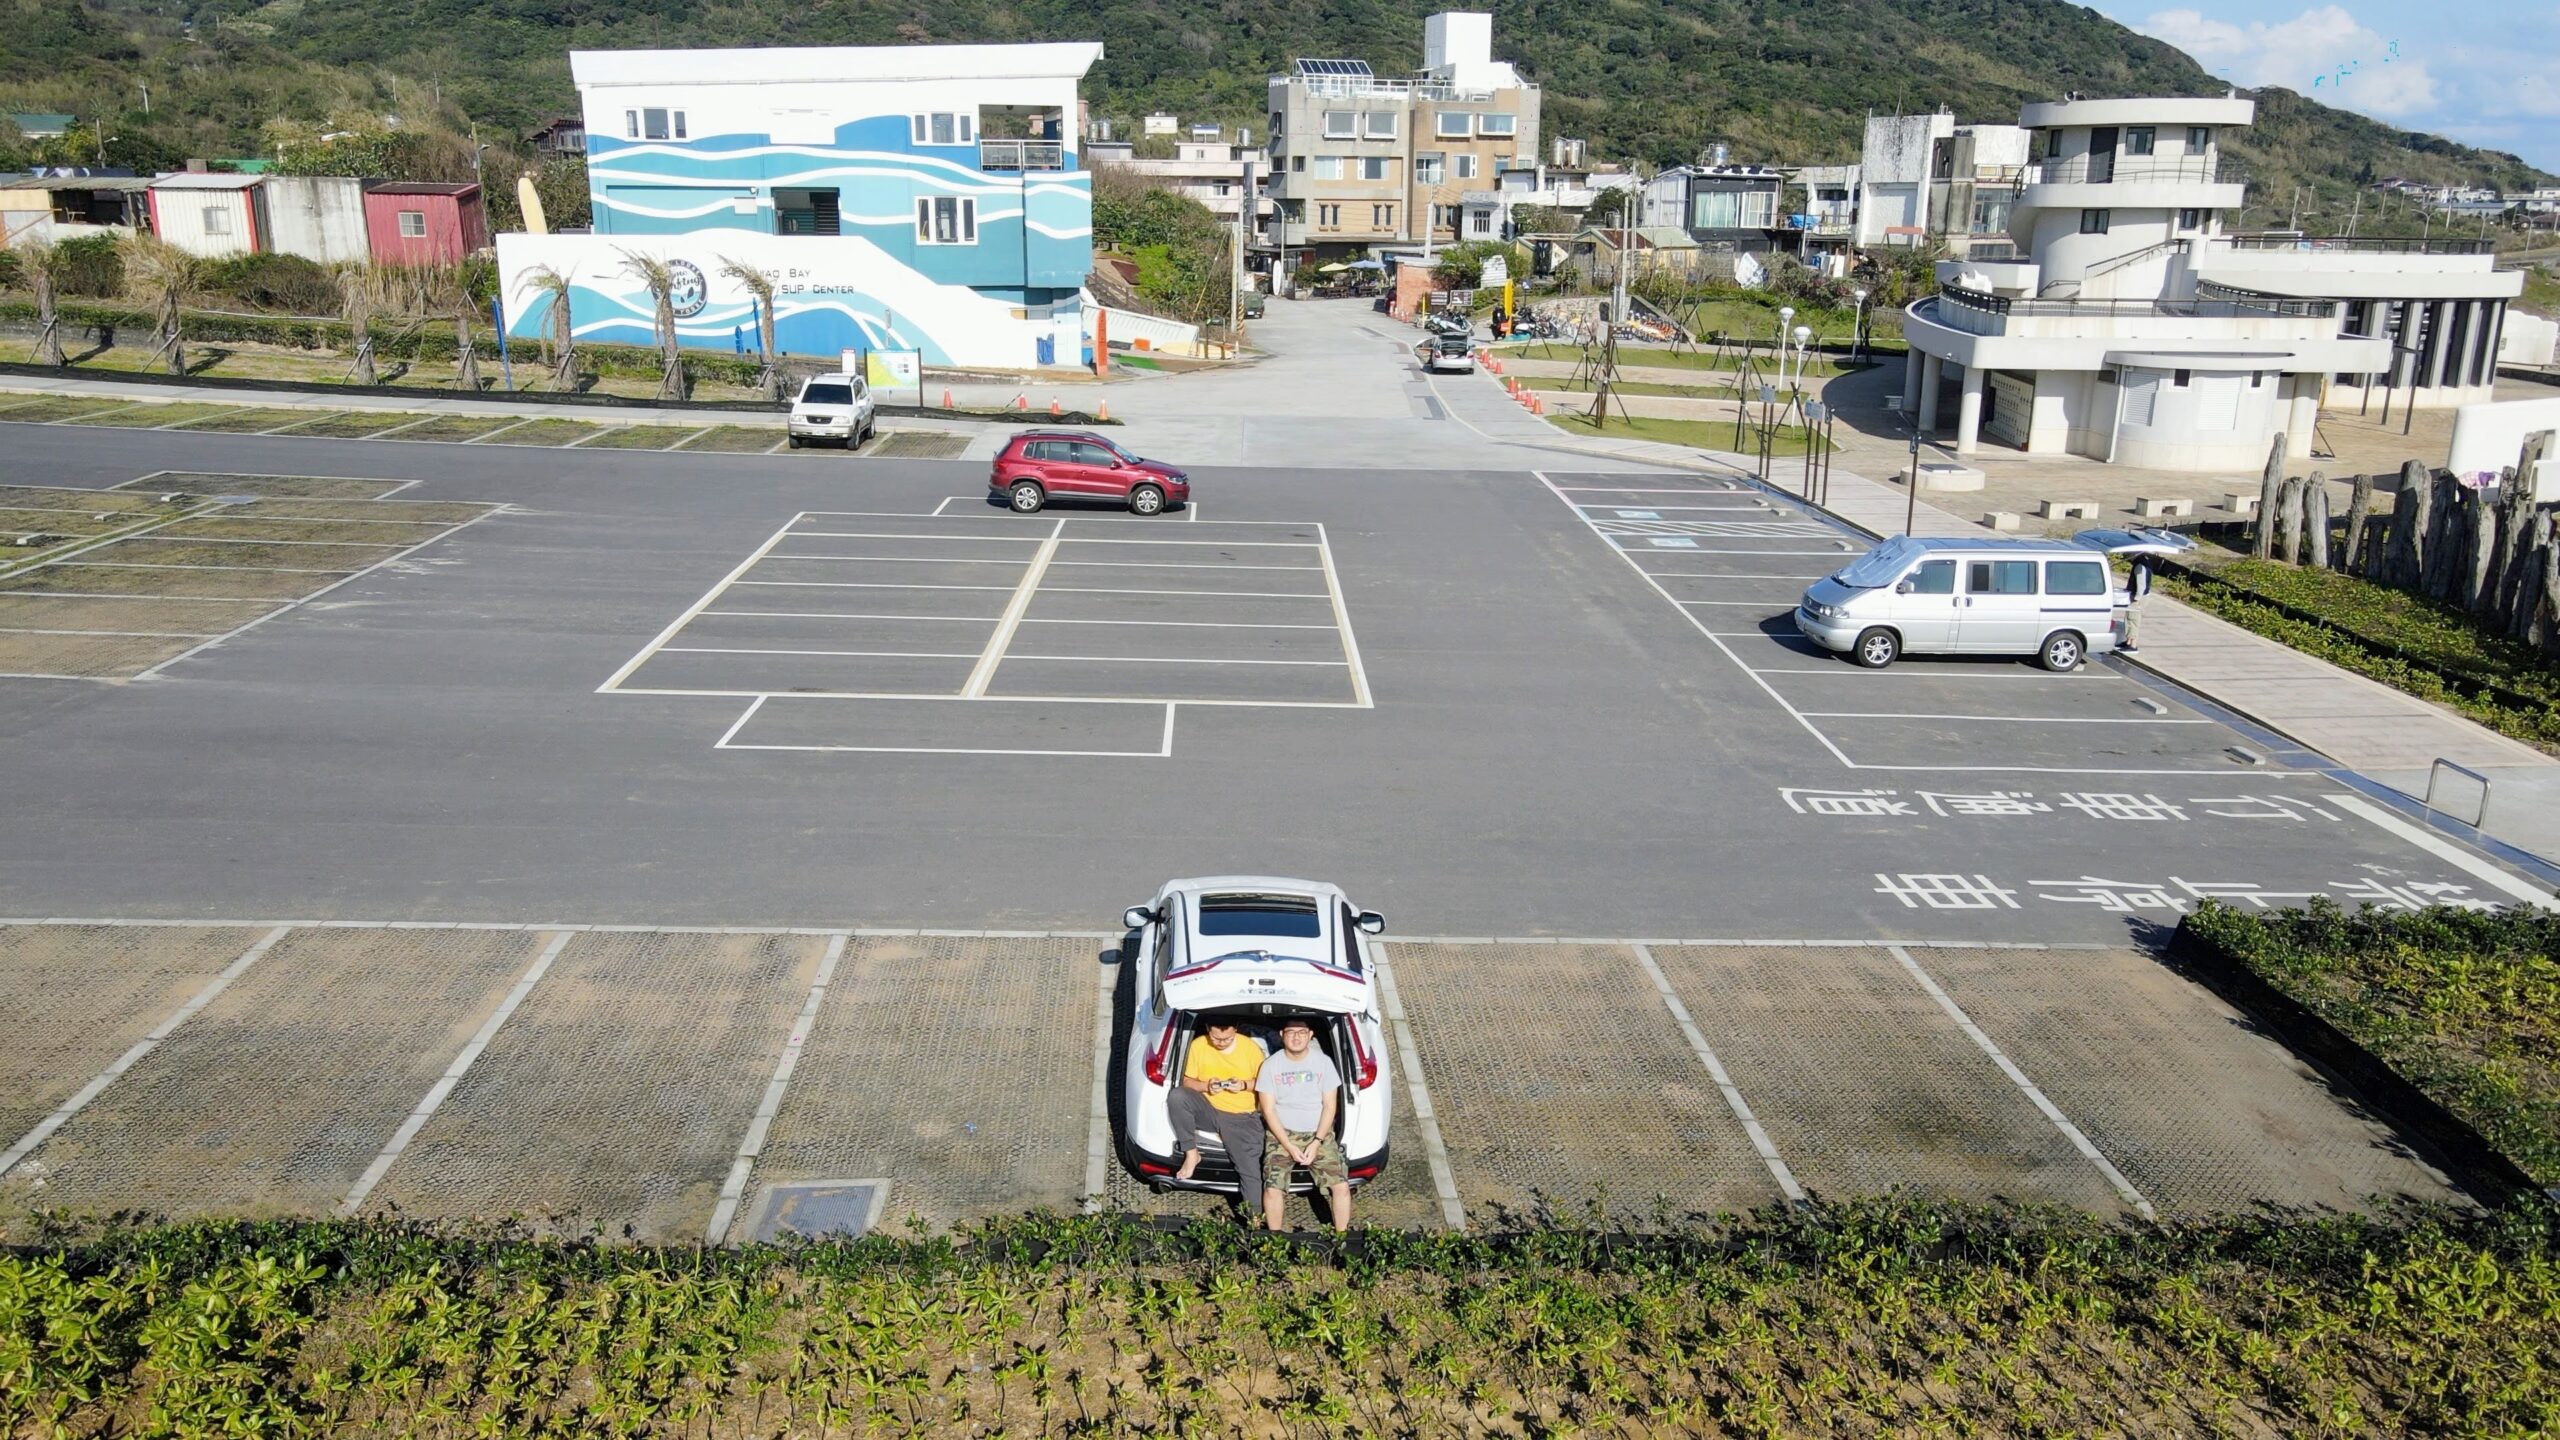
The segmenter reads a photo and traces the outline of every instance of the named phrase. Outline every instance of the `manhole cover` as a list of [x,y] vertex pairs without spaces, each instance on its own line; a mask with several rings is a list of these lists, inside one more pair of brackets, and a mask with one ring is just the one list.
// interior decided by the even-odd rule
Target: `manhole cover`
[[746,1235],[752,1242],[770,1242],[784,1236],[858,1238],[876,1223],[884,1206],[890,1183],[885,1179],[834,1180],[768,1185],[761,1192],[750,1215]]

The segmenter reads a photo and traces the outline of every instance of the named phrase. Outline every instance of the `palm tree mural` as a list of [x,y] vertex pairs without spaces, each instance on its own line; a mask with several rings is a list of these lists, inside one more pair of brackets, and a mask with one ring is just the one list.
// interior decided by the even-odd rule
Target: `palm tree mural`
[[673,302],[675,278],[672,268],[663,259],[623,248],[623,270],[641,282],[653,300],[653,332],[662,357],[662,379],[657,398],[665,401],[686,399],[687,384],[679,350]]
[[762,270],[727,256],[719,256],[719,274],[738,283],[753,297],[757,307],[760,351],[764,367],[757,386],[779,400],[782,396],[784,382],[777,361],[774,302],[775,289],[772,279]]
[[553,365],[553,382],[555,389],[570,390],[575,367],[574,354],[575,337],[572,323],[570,278],[552,266],[538,265],[527,269],[521,278],[521,287],[537,297],[548,296],[551,301],[548,330],[544,341],[546,357]]

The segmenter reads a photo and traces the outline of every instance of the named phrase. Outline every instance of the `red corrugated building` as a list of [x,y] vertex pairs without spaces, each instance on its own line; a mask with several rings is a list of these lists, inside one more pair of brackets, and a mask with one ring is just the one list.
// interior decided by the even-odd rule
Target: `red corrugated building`
[[452,263],[491,243],[480,188],[476,185],[392,181],[370,185],[363,198],[370,253],[375,264],[402,265]]

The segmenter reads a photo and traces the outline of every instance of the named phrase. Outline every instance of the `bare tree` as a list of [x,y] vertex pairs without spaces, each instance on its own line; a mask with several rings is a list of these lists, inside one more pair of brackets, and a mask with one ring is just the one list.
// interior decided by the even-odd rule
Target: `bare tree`
[[137,236],[131,241],[133,262],[128,271],[154,309],[157,343],[153,355],[163,360],[168,374],[185,374],[181,332],[181,308],[197,286],[202,267],[199,258],[153,236]]
[[718,257],[720,274],[739,283],[751,296],[756,303],[759,341],[764,367],[757,386],[779,400],[782,396],[784,385],[777,359],[776,320],[774,309],[775,286],[765,271],[724,255]]
[[353,354],[349,380],[356,385],[371,386],[379,383],[371,326],[374,297],[364,266],[351,264],[340,267],[339,276],[345,318],[348,323]]
[[59,367],[67,365],[67,357],[61,343],[53,269],[58,252],[51,241],[29,240],[19,247],[34,296],[39,331],[32,358],[34,363]]
[[535,295],[550,297],[549,334],[545,339],[546,359],[552,363],[555,389],[570,389],[575,367],[571,301],[572,284],[568,276],[548,265],[536,265],[523,272],[521,286]]
[[662,358],[662,377],[658,400],[683,400],[686,396],[685,376],[679,351],[672,297],[674,282],[672,268],[662,259],[629,249],[621,249],[624,271],[641,282],[653,300],[653,333]]

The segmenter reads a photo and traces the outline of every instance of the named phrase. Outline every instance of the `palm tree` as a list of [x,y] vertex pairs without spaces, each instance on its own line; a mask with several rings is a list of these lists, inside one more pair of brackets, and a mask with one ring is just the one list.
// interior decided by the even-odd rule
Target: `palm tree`
[[672,298],[674,279],[672,269],[663,259],[622,248],[623,270],[644,284],[653,301],[653,334],[662,356],[662,382],[657,398],[664,400],[683,400],[686,396],[685,377],[679,353]]
[[757,307],[760,352],[764,369],[758,380],[759,388],[769,391],[776,398],[781,398],[783,383],[776,361],[776,319],[774,311],[775,288],[771,279],[764,271],[727,256],[719,256],[719,274],[737,282],[753,297]]
[[529,268],[521,278],[521,287],[537,295],[551,298],[550,333],[545,340],[546,357],[553,362],[553,382],[556,389],[569,390],[574,370],[574,334],[571,311],[571,280],[553,266],[538,265]]
[[68,364],[60,339],[53,270],[57,254],[55,244],[44,240],[30,240],[20,246],[24,267],[34,293],[39,332],[32,359],[37,364],[61,367]]
[[181,307],[198,283],[201,271],[200,258],[155,237],[144,235],[132,239],[134,263],[128,271],[155,308],[155,325],[158,341],[154,354],[164,358],[168,374],[185,374],[180,325]]

